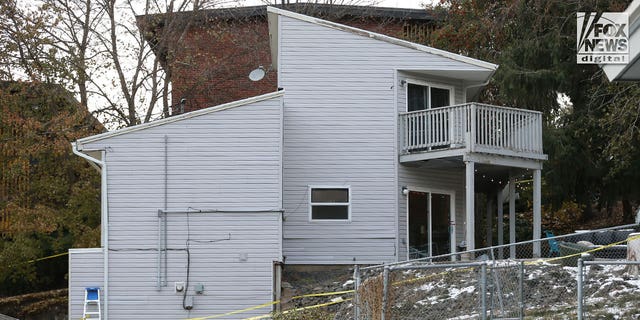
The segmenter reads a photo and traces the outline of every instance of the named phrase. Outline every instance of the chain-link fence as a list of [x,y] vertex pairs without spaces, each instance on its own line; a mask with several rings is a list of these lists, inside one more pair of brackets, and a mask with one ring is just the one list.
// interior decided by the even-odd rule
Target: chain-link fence
[[640,262],[636,261],[584,261],[579,258],[577,270],[577,279],[578,319],[640,319],[640,300],[638,296],[640,292],[640,279],[638,271],[640,267]]
[[400,266],[386,266],[381,273],[371,270],[365,271],[357,290],[357,319],[447,319],[451,318],[462,319],[499,319],[520,318],[522,314],[523,302],[522,286],[524,266],[524,262],[510,261],[490,262],[484,261],[469,263],[441,263]]
[[486,297],[481,294],[483,290],[475,290],[486,284],[486,273],[481,270],[487,266],[483,263],[461,263],[456,265],[449,264],[413,266],[402,266],[386,267],[383,272],[382,283],[382,302],[378,310],[376,302],[375,289],[372,291],[368,285],[370,281],[365,281],[358,289],[362,319],[376,319],[379,313],[379,319],[439,319],[444,315],[459,316],[471,314],[480,314],[487,304]]
[[356,268],[354,273],[355,291],[352,319],[521,319],[527,317],[550,319],[574,319],[584,314],[584,318],[640,319],[637,315],[640,305],[637,295],[640,291],[639,265],[635,264],[629,273],[629,260],[640,260],[640,252],[636,254],[627,244],[637,240],[640,251],[640,233],[636,235],[637,225],[628,225],[619,227],[588,231],[581,231],[568,235],[554,237],[548,232],[547,238],[444,255],[378,266]]

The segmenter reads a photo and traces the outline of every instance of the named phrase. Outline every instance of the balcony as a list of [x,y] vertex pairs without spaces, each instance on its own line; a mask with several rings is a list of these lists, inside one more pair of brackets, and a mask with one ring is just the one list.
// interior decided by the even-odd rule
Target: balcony
[[400,162],[408,162],[463,155],[470,153],[479,153],[522,158],[534,160],[546,160],[547,156],[543,153],[542,140],[542,113],[535,111],[474,103],[458,105],[403,113],[399,115],[400,127]]

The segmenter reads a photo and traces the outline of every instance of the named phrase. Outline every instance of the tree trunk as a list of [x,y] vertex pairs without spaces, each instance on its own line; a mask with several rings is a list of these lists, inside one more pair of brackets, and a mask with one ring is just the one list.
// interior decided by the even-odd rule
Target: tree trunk
[[625,197],[622,199],[623,215],[623,224],[631,224],[635,222],[635,218],[633,213],[632,206],[629,200]]

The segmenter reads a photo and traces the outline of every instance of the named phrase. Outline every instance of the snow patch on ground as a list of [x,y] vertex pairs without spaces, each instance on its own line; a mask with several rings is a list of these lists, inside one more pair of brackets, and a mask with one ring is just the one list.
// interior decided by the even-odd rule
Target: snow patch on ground
[[465,293],[473,293],[475,290],[475,286],[470,286],[459,289],[457,288],[450,288],[449,291],[449,297],[452,299],[456,299],[460,294]]

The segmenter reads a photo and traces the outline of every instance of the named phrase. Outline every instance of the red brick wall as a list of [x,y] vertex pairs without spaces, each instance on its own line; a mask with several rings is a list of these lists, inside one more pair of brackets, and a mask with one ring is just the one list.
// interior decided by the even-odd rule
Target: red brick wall
[[[185,33],[179,41],[174,42],[173,53],[175,58],[170,61],[172,88],[172,102],[175,110],[182,98],[187,99],[184,108],[186,112],[271,92],[276,90],[277,72],[269,72],[263,80],[255,82],[248,79],[249,72],[259,66],[269,67],[271,63],[267,20],[264,16],[248,20],[224,21],[210,21],[193,26]],[[382,20],[375,18],[357,18],[346,21],[342,19],[337,22],[372,31],[402,38],[405,22],[400,20]]]

